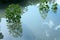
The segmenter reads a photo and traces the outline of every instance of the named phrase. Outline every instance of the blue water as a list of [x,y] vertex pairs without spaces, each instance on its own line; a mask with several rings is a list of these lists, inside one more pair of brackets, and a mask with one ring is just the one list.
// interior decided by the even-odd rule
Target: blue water
[[7,18],[1,17],[0,28],[1,26],[1,31],[4,36],[5,37],[1,40],[60,40],[60,7],[59,9],[60,5],[58,5],[58,9],[56,13],[54,13],[51,9],[48,13],[46,19],[44,19],[42,18],[40,13],[39,10],[38,6],[34,5],[30,5],[27,7],[28,9],[29,10],[22,15],[21,16],[21,23],[23,31],[22,36],[21,37],[17,37],[17,38],[12,36],[9,32],[8,25],[7,27],[8,22],[7,24],[6,19]]

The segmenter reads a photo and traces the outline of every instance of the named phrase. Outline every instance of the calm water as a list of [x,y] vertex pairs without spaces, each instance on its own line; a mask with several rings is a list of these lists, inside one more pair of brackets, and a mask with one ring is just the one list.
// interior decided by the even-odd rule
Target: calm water
[[[21,16],[21,22],[22,32],[22,36],[16,37],[15,37],[8,31],[12,29],[9,28],[8,28],[7,24],[8,26],[8,24],[4,15],[5,15],[3,11],[1,9],[0,13],[1,11],[0,15],[1,19],[0,26],[0,33],[1,31],[4,36],[5,37],[1,40],[60,40],[60,7],[59,9],[60,5],[58,5],[58,9],[56,13],[54,13],[51,9],[48,13],[46,19],[44,19],[42,18],[40,13],[39,10],[38,6],[36,5],[30,5],[26,8],[29,10],[22,15]],[[1,13],[2,13],[2,14],[1,15]],[[12,31],[13,31],[14,30],[12,30]]]

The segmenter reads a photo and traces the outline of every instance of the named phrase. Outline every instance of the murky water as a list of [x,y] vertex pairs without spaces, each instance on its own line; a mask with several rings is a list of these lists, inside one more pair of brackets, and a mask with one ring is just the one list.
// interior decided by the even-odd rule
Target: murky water
[[[40,13],[39,9],[37,5],[31,5],[27,6],[28,11],[26,12],[22,15],[21,14],[21,19],[19,20],[21,20],[22,34],[21,36],[18,34],[17,38],[15,34],[14,36],[15,33],[14,31],[15,30],[11,28],[15,25],[19,26],[18,28],[21,29],[19,27],[20,27],[18,24],[13,24],[9,26],[9,24],[8,24],[4,15],[5,15],[4,12],[0,11],[1,12],[0,15],[1,19],[0,17],[0,32],[2,32],[3,36],[4,36],[2,40],[60,40],[60,5],[58,2],[58,8],[56,13],[55,13],[51,10],[47,13],[49,14],[45,14],[48,16],[44,19],[43,19]],[[17,29],[14,29],[17,30],[19,34],[21,32]],[[10,32],[11,30],[12,32],[13,33]],[[2,13],[2,14],[1,15],[1,13]]]

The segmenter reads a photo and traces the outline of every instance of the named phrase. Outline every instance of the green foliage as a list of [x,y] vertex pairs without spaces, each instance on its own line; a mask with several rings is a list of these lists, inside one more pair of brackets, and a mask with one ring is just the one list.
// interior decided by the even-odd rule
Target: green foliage
[[52,6],[52,10],[55,14],[57,11],[57,3],[54,3]]
[[21,8],[18,4],[12,4],[7,7],[9,8],[6,8],[6,15],[8,26],[9,32],[15,37],[17,37],[21,35],[22,34],[21,21],[20,22],[22,12],[23,12]]
[[[52,1],[53,0],[49,1],[51,0],[47,1],[49,0],[40,0],[39,10],[42,17],[44,20],[46,18],[48,13],[50,9],[52,9],[52,10],[55,14],[57,10],[57,2],[56,4],[54,0],[53,4]],[[50,4],[47,3],[50,2],[54,5],[52,5],[52,8],[49,7]]]
[[41,0],[39,1],[43,3],[46,2],[47,4],[48,0]]
[[44,2],[40,3],[39,8],[40,13],[42,18],[45,19],[47,16],[48,11],[49,13],[49,5],[46,3],[42,3]]
[[47,5],[40,5],[40,6],[39,10],[43,10],[48,11],[49,10],[49,6]]
[[[22,11],[21,7],[18,4],[12,4],[8,6],[8,8],[6,8],[6,17],[8,19],[7,21],[10,20],[9,22],[19,22],[19,20],[17,20],[18,19],[21,18],[21,15],[23,11]],[[17,19],[16,18],[17,18]]]

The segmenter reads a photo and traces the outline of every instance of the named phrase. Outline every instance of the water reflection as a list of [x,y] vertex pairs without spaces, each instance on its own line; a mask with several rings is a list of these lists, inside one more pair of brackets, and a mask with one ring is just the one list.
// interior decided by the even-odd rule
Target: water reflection
[[21,36],[22,34],[22,33],[21,21],[20,18],[21,20],[21,15],[22,11],[19,5],[15,4],[11,4],[11,6],[10,4],[6,10],[6,16],[8,25],[7,23],[7,25],[10,33],[15,37]]
[[4,37],[2,33],[0,31],[0,39],[4,39],[2,38]]
[[1,19],[0,17],[0,21],[1,23]]
[[33,4],[37,4],[40,0],[1,0],[0,3],[1,7],[0,5],[0,9],[3,9],[7,7],[8,5],[13,4],[19,4],[23,7],[26,7]]
[[[29,11],[25,13],[22,17],[23,26],[24,26],[22,31],[22,25],[21,25],[21,12],[23,11],[18,7],[18,5],[17,6],[15,4],[12,4],[12,6],[11,5],[10,6],[8,6],[8,8],[6,9],[6,19],[8,20],[6,22],[7,22],[7,26],[8,26],[8,28],[11,35],[13,35],[14,37],[20,37],[22,35],[22,32],[25,32],[23,33],[22,40],[54,40],[55,39],[55,40],[59,40],[60,37],[60,33],[59,32],[60,32],[60,29],[59,28],[60,26],[59,25],[55,29],[52,28],[55,27],[57,25],[57,23],[59,24],[59,21],[60,19],[59,19],[59,15],[60,13],[57,13],[58,15],[54,15],[53,13],[50,12],[50,14],[48,15],[48,12],[50,11],[50,7],[51,5],[48,4],[48,2],[43,2],[39,5],[40,14],[41,14],[42,18],[46,19],[47,15],[48,15],[48,17],[47,20],[44,20],[44,21],[40,17],[37,6],[34,5],[34,7],[32,6],[31,5],[29,6]],[[57,10],[57,4],[54,3],[52,4],[52,10],[53,10],[53,12],[56,12],[54,11],[56,9]],[[49,21],[49,22],[46,23],[46,24],[41,24],[44,23],[44,21]],[[11,38],[10,37],[13,37],[11,36],[9,37],[9,38],[7,37],[6,38],[8,38],[7,40],[10,38],[11,40],[14,40]],[[6,25],[6,24],[3,24],[4,22],[1,23],[2,25]],[[2,27],[3,30],[5,29],[6,30],[5,28],[3,29],[3,27],[5,27],[5,26]],[[54,22],[55,22],[56,25],[54,25]],[[49,21],[51,19],[52,21]],[[6,33],[4,32],[4,34]],[[25,9],[23,8],[23,9]],[[32,10],[32,9],[34,9]],[[21,10],[19,11],[19,10]],[[29,19],[27,20],[27,19]],[[5,21],[3,20],[3,21]],[[55,21],[55,20],[57,20]],[[58,22],[56,23],[56,22]],[[25,26],[25,25],[27,25]],[[26,26],[28,26],[26,27]],[[20,38],[19,39],[20,40]],[[37,10],[36,10],[37,9]],[[30,14],[29,13],[30,13]],[[55,19],[54,19],[55,18]],[[42,22],[43,21],[43,22]],[[54,21],[54,22],[53,21]],[[25,24],[25,25],[24,25]],[[6,35],[5,35],[6,36]]]
[[57,11],[57,3],[54,3],[52,6],[52,10],[55,14]]
[[[8,28],[10,33],[15,37],[22,36],[22,28],[20,22],[19,23],[15,23],[11,24],[13,23],[9,24],[8,23]],[[18,20],[18,19],[17,18],[17,20]]]
[[[3,39],[4,36],[1,31],[1,25],[0,27],[0,39]],[[0,21],[1,23],[1,19],[0,17]]]
[[[56,4],[55,0],[50,0],[52,1],[46,0],[42,0],[40,1],[39,10],[42,18],[45,19],[47,16],[50,9],[52,9],[53,12],[56,13],[57,11],[57,2]],[[52,4],[48,4],[50,3],[54,4],[52,6],[52,8],[50,6],[48,6]]]
[[44,20],[47,16],[47,14],[49,10],[49,7],[46,3],[46,6],[44,2],[43,4],[40,4],[40,6],[39,10],[42,17]]

